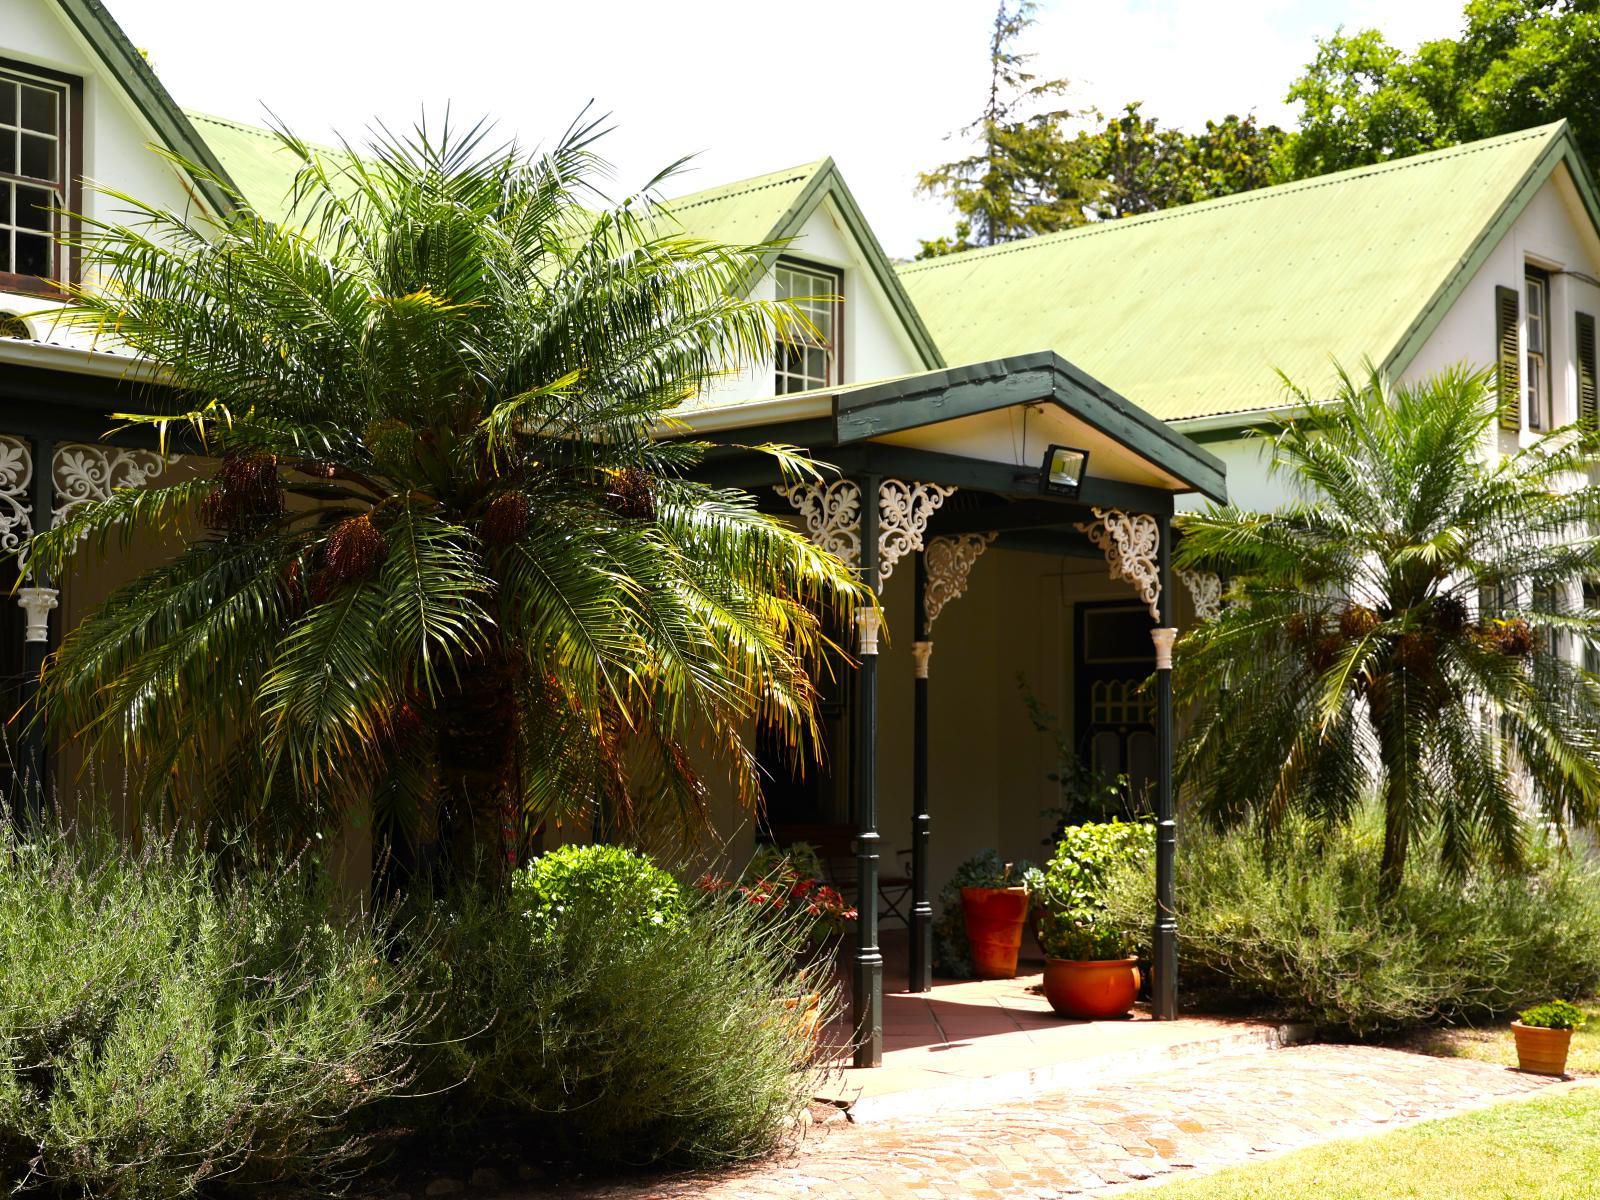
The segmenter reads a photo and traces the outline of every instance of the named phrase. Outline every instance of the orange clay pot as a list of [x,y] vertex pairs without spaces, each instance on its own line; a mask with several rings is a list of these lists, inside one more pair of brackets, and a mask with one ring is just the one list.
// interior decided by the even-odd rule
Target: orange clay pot
[[1140,975],[1135,958],[1099,961],[1077,961],[1047,958],[1043,978],[1044,993],[1053,1010],[1060,1015],[1083,1019],[1100,1019],[1126,1016],[1131,1012],[1138,994]]
[[1523,1072],[1552,1076],[1564,1076],[1573,1031],[1525,1026],[1519,1021],[1513,1021],[1512,1025],[1520,1068]]
[[961,891],[964,920],[975,976],[980,979],[1009,979],[1015,976],[1029,901],[1027,889],[1021,886],[1001,888],[963,887]]
[[784,1011],[784,1019],[793,1023],[795,1028],[805,1037],[816,1043],[819,1034],[820,1006],[821,993],[813,992],[801,996],[785,998],[773,1002]]

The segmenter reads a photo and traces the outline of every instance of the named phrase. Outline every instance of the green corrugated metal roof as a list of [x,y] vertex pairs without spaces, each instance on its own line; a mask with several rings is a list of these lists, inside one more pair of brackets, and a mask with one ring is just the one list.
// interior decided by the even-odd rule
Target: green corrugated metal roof
[[665,205],[690,234],[707,240],[730,244],[749,244],[765,242],[772,237],[817,175],[831,165],[830,159],[818,161],[695,192],[668,200]]
[[1378,165],[901,267],[899,275],[949,362],[970,362],[1050,348],[1164,420],[1195,418],[1279,408],[1285,398],[1275,368],[1315,390],[1331,380],[1330,356],[1354,366],[1364,355],[1398,370],[1482,257],[1490,237],[1562,157],[1577,166],[1564,125],[1560,123]]

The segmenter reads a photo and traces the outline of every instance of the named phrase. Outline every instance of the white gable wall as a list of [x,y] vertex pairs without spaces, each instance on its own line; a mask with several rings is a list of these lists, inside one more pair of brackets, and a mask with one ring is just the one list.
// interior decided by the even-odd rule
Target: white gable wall
[[[923,370],[922,362],[888,299],[830,198],[824,198],[789,244],[788,252],[796,258],[841,269],[844,277],[843,336],[844,364],[842,383],[855,383],[904,375]],[[773,394],[773,361],[767,358],[719,381],[700,399],[699,404],[716,405],[770,398]],[[752,290],[751,296],[771,300],[775,295],[775,280],[769,271]]]
[[[159,139],[53,0],[3,0],[4,20],[0,22],[0,58],[68,73],[83,79],[83,144],[73,172],[86,180],[82,205],[87,215],[104,217],[116,211],[117,203],[94,192],[90,184],[98,182],[149,202],[180,211],[192,200],[177,172],[149,147]],[[33,312],[45,306],[37,298],[0,295],[0,311]]]

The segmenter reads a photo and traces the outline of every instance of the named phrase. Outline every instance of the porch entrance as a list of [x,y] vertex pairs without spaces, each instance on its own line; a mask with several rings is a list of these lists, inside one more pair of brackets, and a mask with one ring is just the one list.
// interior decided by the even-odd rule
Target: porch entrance
[[1098,780],[1126,776],[1130,812],[1147,811],[1159,769],[1155,720],[1155,702],[1149,682],[1156,668],[1148,611],[1137,603],[1115,602],[1080,602],[1075,605],[1074,674],[1075,745],[1080,762],[1085,762]]

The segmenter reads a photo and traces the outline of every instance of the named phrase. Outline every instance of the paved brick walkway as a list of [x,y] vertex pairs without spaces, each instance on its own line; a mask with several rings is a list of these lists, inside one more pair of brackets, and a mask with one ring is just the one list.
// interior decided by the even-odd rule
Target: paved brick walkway
[[[1473,1061],[1433,1058],[1380,1048],[1313,1045],[1201,1063],[979,1112],[951,1112],[859,1126],[832,1124],[815,1128],[796,1152],[778,1160],[726,1172],[584,1187],[568,1185],[558,1195],[599,1200],[679,1200],[690,1196],[724,1200],[793,1200],[798,1197],[862,1200],[1043,1200],[1095,1192],[1180,1171],[1213,1169],[1269,1153],[1434,1117],[1539,1090],[1548,1082]],[[542,1200],[555,1192],[518,1192],[524,1200]]]

